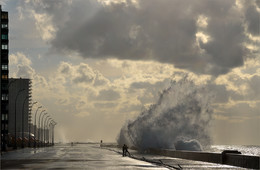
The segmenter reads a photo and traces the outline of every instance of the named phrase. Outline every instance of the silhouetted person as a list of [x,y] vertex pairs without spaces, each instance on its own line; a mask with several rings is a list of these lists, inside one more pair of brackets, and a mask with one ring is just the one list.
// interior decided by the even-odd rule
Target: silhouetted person
[[124,144],[122,148],[123,152],[123,156],[127,156],[126,153],[128,153],[130,157],[130,154],[128,150],[128,148],[126,144]]
[[125,155],[125,145],[126,147],[125,143],[122,148],[122,154],[124,158]]
[[103,141],[101,139],[100,144],[100,148],[102,148],[102,145]]

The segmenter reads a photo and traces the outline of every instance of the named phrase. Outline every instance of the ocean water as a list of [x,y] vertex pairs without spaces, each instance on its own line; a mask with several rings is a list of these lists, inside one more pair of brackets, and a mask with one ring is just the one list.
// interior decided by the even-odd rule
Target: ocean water
[[[242,153],[241,154],[245,155],[260,156],[260,146],[248,145],[210,145],[212,146],[208,149],[201,151],[204,152],[209,152],[220,153],[225,150],[237,150]],[[107,143],[103,145],[107,147],[117,148],[118,146],[118,144],[116,143]]]
[[237,150],[242,153],[241,154],[245,155],[249,155],[260,156],[260,146],[242,145],[212,145],[210,149],[205,151],[220,153],[225,150]]

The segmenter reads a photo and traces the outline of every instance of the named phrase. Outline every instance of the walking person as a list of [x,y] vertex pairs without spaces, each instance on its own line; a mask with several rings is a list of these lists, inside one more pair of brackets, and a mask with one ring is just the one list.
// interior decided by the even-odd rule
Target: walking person
[[128,155],[125,154],[128,153],[130,157],[130,154],[128,150],[128,148],[126,144],[124,144],[122,149],[123,151],[123,157]]
[[102,148],[103,141],[101,139],[100,144],[100,148]]
[[122,155],[124,158],[125,154],[125,143],[122,148]]

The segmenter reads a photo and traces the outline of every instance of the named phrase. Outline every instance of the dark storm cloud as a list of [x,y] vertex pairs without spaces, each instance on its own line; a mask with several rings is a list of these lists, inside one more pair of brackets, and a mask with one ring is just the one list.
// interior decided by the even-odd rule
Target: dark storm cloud
[[136,89],[147,89],[147,88],[152,86],[152,84],[148,82],[134,82],[133,84],[132,82],[130,89],[133,89],[131,88]]
[[32,7],[35,11],[36,13],[45,14],[45,13],[51,16],[52,18],[53,24],[58,28],[62,28],[66,22],[70,23],[75,29],[76,25],[73,24],[79,24],[79,23],[84,21],[90,17],[92,16],[92,15],[97,9],[99,5],[95,0],[77,0],[76,2],[72,2],[69,0],[46,0],[42,1],[34,0],[30,0],[27,2],[21,2],[22,7],[25,9],[29,7]]
[[258,11],[257,12],[257,7],[253,5],[250,5],[246,11],[246,15],[245,15],[248,25],[247,23],[248,27],[248,31],[252,34],[255,35],[259,35],[260,31],[259,33],[260,27],[259,29],[260,25],[260,15]]
[[94,103],[94,106],[97,108],[114,108],[119,104],[110,102],[104,103],[99,103],[101,102],[97,103]]
[[228,92],[225,85],[217,85],[212,83],[208,83],[210,84],[207,84],[207,89],[208,87],[209,91],[213,92],[214,96],[214,102],[217,103],[227,103],[229,99],[230,94],[229,90]]
[[[248,50],[242,45],[246,40],[245,33],[247,26],[249,33],[256,34],[258,28],[256,23],[256,19],[259,14],[256,10],[256,1],[250,0],[251,4],[242,9],[236,8],[236,0],[188,0],[184,1],[176,0],[139,0],[137,5],[128,0],[127,3],[114,3],[102,6],[92,1],[72,1],[72,4],[67,3],[67,9],[62,5],[61,1],[47,1],[50,7],[46,9],[50,15],[54,16],[53,20],[57,30],[56,36],[51,43],[54,49],[58,51],[75,51],[80,53],[83,57],[90,58],[112,58],[136,60],[153,60],[165,63],[170,63],[179,68],[183,68],[195,72],[216,75],[227,73],[231,69],[243,65],[245,57],[250,55]],[[207,27],[201,28],[197,25],[197,21],[200,16],[207,17]],[[196,35],[200,30],[209,36],[209,41],[207,42],[197,39]],[[52,9],[53,2],[59,10]],[[64,12],[63,17],[60,11]]]
[[[137,99],[142,105],[146,105],[148,103],[152,103],[156,101],[160,95],[160,91],[161,91],[170,84],[171,80],[172,79],[167,78],[165,80],[159,81],[155,83],[143,82],[135,82],[130,85],[128,92],[130,94],[134,93],[138,93]],[[144,92],[141,92],[142,90]],[[140,89],[141,91],[139,91]]]
[[95,99],[97,100],[104,101],[110,101],[119,99],[121,97],[119,93],[111,89],[107,90],[107,89],[103,90],[100,91],[98,97],[97,95]]

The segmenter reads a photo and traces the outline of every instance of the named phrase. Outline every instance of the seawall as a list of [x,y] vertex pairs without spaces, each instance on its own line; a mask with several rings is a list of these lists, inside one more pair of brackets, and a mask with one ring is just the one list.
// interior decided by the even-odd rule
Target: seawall
[[229,151],[225,151],[221,153],[200,152],[192,151],[176,151],[164,149],[149,149],[148,152],[155,154],[166,156],[191,160],[208,162],[222,164],[236,166],[245,168],[256,169],[260,169],[260,158],[259,156],[255,156],[243,155],[235,152]]

